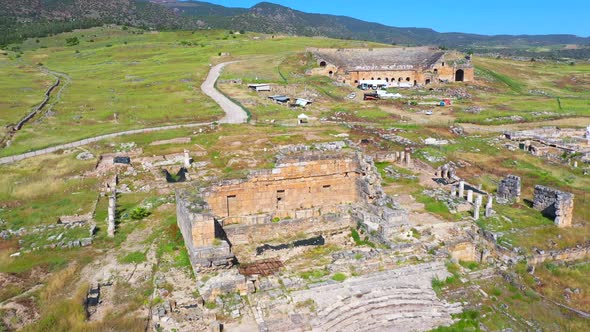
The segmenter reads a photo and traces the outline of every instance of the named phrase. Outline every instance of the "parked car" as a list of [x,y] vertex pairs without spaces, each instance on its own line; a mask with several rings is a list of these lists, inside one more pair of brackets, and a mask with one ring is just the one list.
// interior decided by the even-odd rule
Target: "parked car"
[[429,110],[425,111],[425,114],[428,115],[432,115],[433,113],[433,111],[432,110]]

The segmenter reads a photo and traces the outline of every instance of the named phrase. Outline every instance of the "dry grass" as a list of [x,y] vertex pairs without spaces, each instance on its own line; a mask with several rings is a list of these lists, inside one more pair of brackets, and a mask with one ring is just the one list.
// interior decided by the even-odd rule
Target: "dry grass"
[[69,287],[71,287],[76,279],[79,271],[79,265],[74,262],[64,269],[52,275],[48,282],[46,286],[41,293],[40,296],[41,301],[47,304],[51,303],[57,299],[69,295],[68,292]]

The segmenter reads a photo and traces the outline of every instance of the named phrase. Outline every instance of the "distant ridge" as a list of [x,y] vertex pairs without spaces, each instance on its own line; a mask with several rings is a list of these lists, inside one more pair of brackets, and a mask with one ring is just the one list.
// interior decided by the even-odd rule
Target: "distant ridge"
[[[268,2],[262,2],[250,8],[231,8],[200,1],[149,0],[8,0],[0,8],[0,46],[29,37],[34,37],[108,23],[122,24],[150,29],[187,29],[214,28],[250,31],[273,34],[285,34],[305,36],[322,36],[334,38],[363,40],[402,45],[430,45],[481,52],[498,52],[519,55],[540,54],[530,48],[563,45],[544,53],[552,57],[565,57],[590,58],[590,37],[586,38],[568,34],[550,35],[498,35],[492,36],[464,33],[440,33],[429,28],[395,27],[364,21],[349,17],[323,14],[311,14]],[[565,49],[565,45],[578,45],[582,47]]]

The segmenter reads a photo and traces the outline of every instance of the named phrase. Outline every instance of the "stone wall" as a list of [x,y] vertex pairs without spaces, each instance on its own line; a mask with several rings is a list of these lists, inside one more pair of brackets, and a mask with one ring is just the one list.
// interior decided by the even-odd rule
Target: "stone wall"
[[346,206],[341,206],[342,213],[328,215],[318,218],[308,218],[281,220],[282,221],[253,225],[230,225],[223,228],[230,242],[234,245],[246,244],[254,242],[262,243],[269,240],[291,236],[299,233],[318,234],[328,233],[349,228],[354,225],[352,218],[348,215]]
[[554,219],[555,224],[559,227],[570,227],[572,224],[574,201],[574,196],[573,194],[546,187],[540,185],[536,185],[534,191],[534,197],[533,208],[534,208],[540,211],[546,216]]
[[224,237],[223,231],[219,225],[211,214],[201,212],[203,207],[194,201],[187,193],[176,192],[177,212],[177,223],[181,231],[192,265],[196,272],[202,269],[231,265],[233,264],[234,257],[229,244]]
[[590,244],[586,244],[585,246],[581,246],[573,248],[569,248],[561,250],[553,250],[546,252],[541,252],[526,258],[529,264],[539,264],[545,261],[556,261],[563,262],[579,260],[584,259],[590,256]]
[[518,201],[520,197],[521,191],[521,181],[520,177],[513,175],[509,175],[501,180],[498,186],[497,194],[498,202],[500,203],[507,202],[511,202]]
[[478,261],[478,256],[480,256],[476,249],[476,245],[472,242],[461,242],[449,246],[449,251],[452,259],[459,261],[468,261],[466,262]]
[[371,178],[367,169],[368,164],[360,154],[348,153],[305,152],[294,156],[282,156],[274,169],[255,172],[246,180],[227,181],[211,187],[203,192],[203,197],[210,207],[212,214],[223,220],[224,225],[239,223],[243,224],[264,223],[273,218],[293,218],[318,216],[323,213],[334,212],[336,207],[341,204],[363,201],[370,201],[376,194],[372,188],[377,179]]

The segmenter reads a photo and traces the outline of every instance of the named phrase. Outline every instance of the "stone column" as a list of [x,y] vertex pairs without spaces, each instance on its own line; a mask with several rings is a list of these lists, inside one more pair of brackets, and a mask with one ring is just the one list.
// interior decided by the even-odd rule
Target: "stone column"
[[473,216],[474,220],[478,220],[479,219],[480,211],[480,206],[482,205],[478,204],[477,205],[477,200],[476,203],[474,207],[474,209]]
[[493,197],[490,195],[488,195],[488,200],[486,205],[485,214],[486,217],[490,217],[492,215]]
[[116,192],[113,187],[112,193],[109,195],[108,216],[108,225],[107,232],[109,237],[114,237],[115,231],[115,226],[116,204]]
[[456,173],[456,171],[454,167],[451,167],[448,173],[448,177],[449,179],[453,179],[455,177]]
[[467,190],[467,200],[469,203],[473,203],[473,190]]
[[458,194],[460,198],[464,198],[464,187],[465,183],[462,179],[459,183],[459,194]]
[[406,159],[405,157],[406,166],[411,167],[412,165],[411,153],[410,152],[406,152]]
[[191,159],[190,161],[189,151],[185,149],[184,152],[184,157],[183,159],[184,167],[188,169],[191,165]]
[[478,194],[476,198],[476,203],[474,204],[479,205],[481,206],[483,202],[483,196],[480,194]]
[[401,151],[400,153],[400,157],[398,161],[401,162],[403,162],[405,159],[405,151]]
[[456,196],[456,188],[453,184],[451,187],[451,196],[454,197]]

